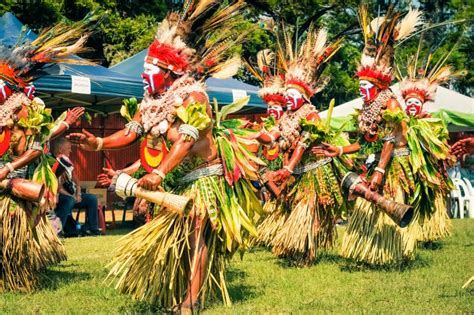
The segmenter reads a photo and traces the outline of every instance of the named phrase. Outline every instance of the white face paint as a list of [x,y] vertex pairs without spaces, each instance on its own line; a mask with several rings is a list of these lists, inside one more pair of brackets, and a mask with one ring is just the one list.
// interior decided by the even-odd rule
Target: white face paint
[[370,101],[375,95],[375,85],[369,81],[365,80],[360,80],[359,82],[359,86],[360,94],[365,101]]
[[414,116],[415,116],[421,113],[423,104],[420,99],[413,97],[411,97],[406,100],[406,111],[409,115]]
[[145,84],[144,89],[151,95],[159,91],[163,87],[165,74],[162,69],[155,65],[148,63],[144,63],[144,72],[142,73],[143,83]]
[[302,93],[296,89],[292,88],[290,88],[286,90],[287,105],[287,109],[290,110],[296,110],[303,105],[304,101]]

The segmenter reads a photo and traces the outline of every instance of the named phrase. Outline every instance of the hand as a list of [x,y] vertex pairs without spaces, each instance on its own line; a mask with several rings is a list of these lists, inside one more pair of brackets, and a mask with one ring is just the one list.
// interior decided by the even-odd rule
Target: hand
[[83,107],[75,107],[73,108],[68,110],[66,116],[65,121],[68,125],[72,125],[76,122],[77,122],[80,117],[84,114],[85,110],[85,108]]
[[10,170],[6,167],[4,167],[0,169],[0,181],[6,179],[8,175],[10,172]]
[[139,179],[137,183],[138,187],[141,187],[145,189],[154,191],[158,190],[162,180],[162,177],[156,174],[152,173],[144,176],[140,179]]
[[291,173],[285,168],[284,168],[272,173],[272,176],[274,181],[277,182],[282,182],[286,180],[287,178],[291,176]]
[[371,179],[369,188],[373,191],[377,191],[381,183],[383,178],[383,174],[377,171],[376,170],[373,174]]
[[417,118],[421,119],[426,118],[430,118],[433,116],[428,112],[424,112],[425,111],[421,112],[421,113],[417,115]]
[[340,152],[340,148],[331,144],[323,143],[321,145],[312,147],[311,151],[314,155],[319,156],[334,157],[338,156]]
[[82,129],[82,133],[72,133],[65,137],[69,140],[74,144],[79,146],[82,150],[90,151],[94,151],[98,148],[98,143],[97,139],[93,134],[89,132],[84,129]]
[[80,203],[82,201],[82,197],[81,194],[76,194],[74,197],[76,203]]
[[115,170],[107,168],[103,168],[104,173],[99,174],[96,179],[99,185],[103,187],[108,187],[110,186],[112,182],[112,178],[114,177],[117,172]]
[[466,153],[474,154],[474,137],[470,137],[470,138],[463,139],[455,143],[451,148],[450,153],[458,157],[458,159],[461,159]]

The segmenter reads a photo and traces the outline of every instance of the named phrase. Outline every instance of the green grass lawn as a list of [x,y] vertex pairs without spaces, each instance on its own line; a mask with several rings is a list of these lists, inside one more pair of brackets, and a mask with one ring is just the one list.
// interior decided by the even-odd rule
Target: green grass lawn
[[[474,313],[474,284],[468,289],[460,288],[474,273],[474,219],[454,220],[453,235],[433,248],[418,250],[417,261],[408,266],[390,270],[376,270],[359,267],[339,258],[336,251],[321,255],[318,263],[309,268],[297,268],[288,266],[284,261],[275,258],[266,249],[257,249],[245,255],[244,259],[234,258],[228,273],[228,288],[235,305],[227,308],[216,302],[210,302],[205,313],[211,314],[258,313],[319,313],[323,312],[346,313],[408,313],[412,314],[435,313]],[[106,237],[67,239],[66,244],[69,260],[49,269],[42,281],[42,288],[33,294],[20,294],[8,293],[0,295],[0,314],[81,314],[150,313],[155,310],[151,305],[133,301],[126,295],[120,294],[103,282],[107,272],[105,266],[110,260],[119,235],[111,235]]]

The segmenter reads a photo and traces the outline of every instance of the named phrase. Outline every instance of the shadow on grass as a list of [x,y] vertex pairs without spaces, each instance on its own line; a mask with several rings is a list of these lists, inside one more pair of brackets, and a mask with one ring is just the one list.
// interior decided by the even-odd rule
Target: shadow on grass
[[276,260],[276,264],[280,267],[285,268],[295,268],[310,267],[314,265],[321,264],[340,264],[346,261],[340,256],[336,253],[332,252],[320,251],[317,255],[316,259],[310,263],[306,260],[304,255],[299,256],[287,257],[281,257]]
[[[247,277],[247,273],[240,270],[231,269],[226,272],[226,279],[228,291],[232,303],[238,303],[256,296],[255,287],[239,283],[235,283]],[[120,308],[118,313],[133,314],[171,314],[170,310],[147,302],[136,301],[128,305]],[[218,295],[209,297],[204,306],[205,309],[210,309],[222,305],[222,300],[220,294],[216,294]],[[219,290],[215,286],[214,289]]]
[[372,265],[367,263],[354,261],[355,260],[343,259],[343,264],[340,264],[340,270],[344,272],[402,272],[418,269],[425,268],[429,266],[431,262],[428,258],[418,255],[412,260],[408,260],[397,263],[382,265]]
[[80,272],[76,271],[72,272],[59,270],[54,270],[48,269],[40,274],[40,288],[43,289],[55,290],[68,283],[82,281],[87,280],[91,278],[90,274],[86,272]]
[[422,249],[436,251],[440,250],[443,248],[443,244],[440,242],[434,242],[428,241],[430,242],[426,242],[420,243],[419,247]]

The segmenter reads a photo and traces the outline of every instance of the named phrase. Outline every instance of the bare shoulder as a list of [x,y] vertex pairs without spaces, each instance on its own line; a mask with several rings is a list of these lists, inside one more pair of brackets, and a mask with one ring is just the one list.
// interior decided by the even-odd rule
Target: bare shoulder
[[387,101],[386,108],[387,110],[392,111],[402,110],[402,108],[399,102],[395,98],[391,98]]
[[203,93],[205,92],[200,92],[194,91],[196,92],[191,92],[188,97],[184,100],[183,105],[186,106],[193,103],[198,103],[207,104],[209,103],[207,94]]

